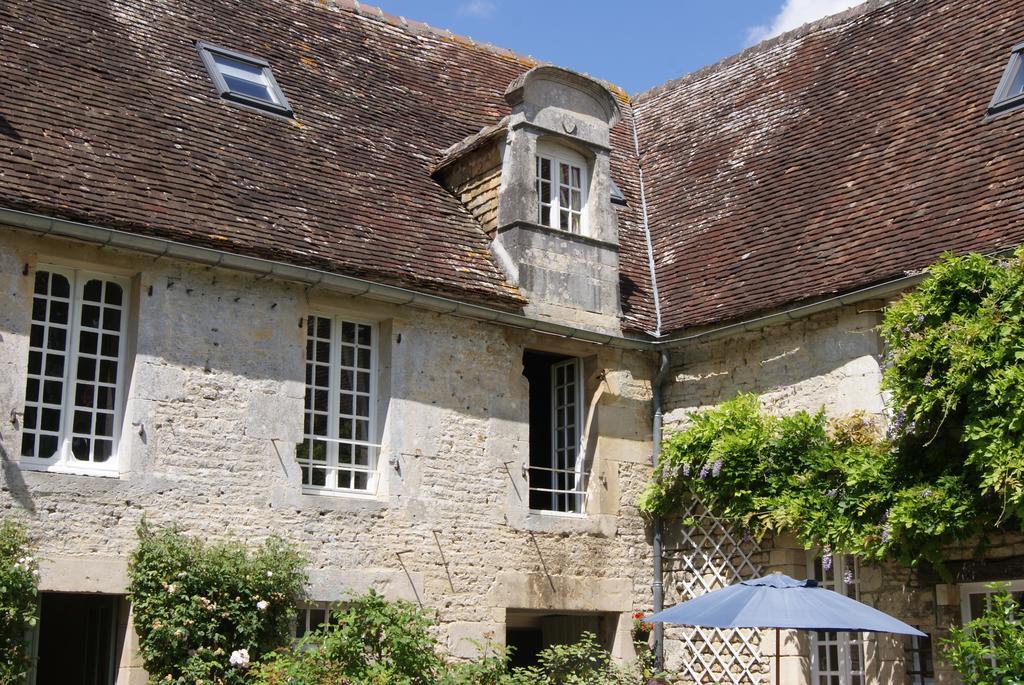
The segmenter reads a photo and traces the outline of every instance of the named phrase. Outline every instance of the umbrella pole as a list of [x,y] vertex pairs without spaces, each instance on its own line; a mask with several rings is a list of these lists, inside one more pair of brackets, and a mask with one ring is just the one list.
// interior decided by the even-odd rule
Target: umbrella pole
[[780,672],[781,657],[780,640],[780,629],[776,627],[776,648],[775,671],[775,685],[781,685]]

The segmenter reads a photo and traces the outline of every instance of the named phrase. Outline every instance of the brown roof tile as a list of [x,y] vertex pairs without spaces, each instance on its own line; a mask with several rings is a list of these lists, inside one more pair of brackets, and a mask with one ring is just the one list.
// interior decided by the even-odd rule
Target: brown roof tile
[[655,246],[657,279],[666,330],[737,319],[782,306],[879,283],[927,265],[944,251],[994,250],[1024,243],[1024,110],[986,122],[986,109],[1009,57],[1010,46],[1024,39],[1024,9],[1019,0],[897,0],[875,3],[765,43],[720,63],[639,96],[634,101]]
[[[515,310],[524,302],[492,261],[485,234],[464,208],[430,177],[429,168],[441,151],[508,114],[502,95],[508,84],[534,61],[349,2],[331,4],[313,0],[78,0],[72,12],[63,0],[10,0],[0,6],[0,205],[311,266]],[[266,58],[297,115],[294,122],[231,106],[218,99],[193,44],[199,39]],[[626,326],[643,328],[653,308],[641,262],[626,256],[624,266]],[[635,160],[626,121],[615,132],[616,145],[630,141],[629,149],[616,152],[615,177],[625,192],[632,192]],[[639,225],[632,209],[624,214],[623,245],[634,245]]]

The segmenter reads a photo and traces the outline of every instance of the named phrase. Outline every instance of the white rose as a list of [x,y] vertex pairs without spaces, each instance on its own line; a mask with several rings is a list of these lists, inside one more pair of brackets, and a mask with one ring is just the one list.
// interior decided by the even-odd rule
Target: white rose
[[257,609],[262,612],[266,611],[269,607],[269,602],[265,600],[259,600],[256,605]]
[[231,665],[241,668],[247,668],[250,662],[250,658],[247,649],[242,649],[233,651],[229,659]]

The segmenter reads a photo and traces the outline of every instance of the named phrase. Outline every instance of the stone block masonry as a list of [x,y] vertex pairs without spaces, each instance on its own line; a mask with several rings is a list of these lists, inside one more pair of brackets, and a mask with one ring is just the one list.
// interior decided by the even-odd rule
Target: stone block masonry
[[[19,467],[20,429],[7,423],[0,434],[4,468],[0,512],[26,522],[43,560],[43,590],[124,593],[126,561],[143,515],[154,525],[174,524],[205,539],[256,543],[274,533],[294,541],[309,559],[310,599],[336,602],[346,590],[376,587],[392,597],[419,601],[436,613],[455,652],[465,654],[464,638],[502,637],[508,609],[602,612],[617,619],[617,654],[629,655],[629,612],[649,607],[651,566],[645,526],[632,504],[649,476],[651,359],[639,353],[600,348],[498,327],[165,260],[146,258],[5,231],[0,251],[0,416],[22,412],[34,270],[40,263],[129,276],[132,290],[131,341],[118,477],[104,478],[30,471]],[[294,450],[303,433],[305,319],[313,313],[340,314],[379,324],[381,390],[379,492],[366,498],[303,494]],[[586,517],[534,514],[527,510],[525,470],[529,457],[528,394],[521,363],[526,348],[582,357],[590,418],[585,445],[593,461]]]

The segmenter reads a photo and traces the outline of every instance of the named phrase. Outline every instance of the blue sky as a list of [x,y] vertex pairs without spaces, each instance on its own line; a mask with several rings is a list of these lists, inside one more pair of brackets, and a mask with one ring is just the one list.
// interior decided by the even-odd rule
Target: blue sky
[[381,7],[384,11],[414,19],[470,37],[577,70],[614,83],[634,94],[731,55],[756,41],[857,4],[858,0],[633,0],[629,2],[595,0],[368,0],[368,4]]

